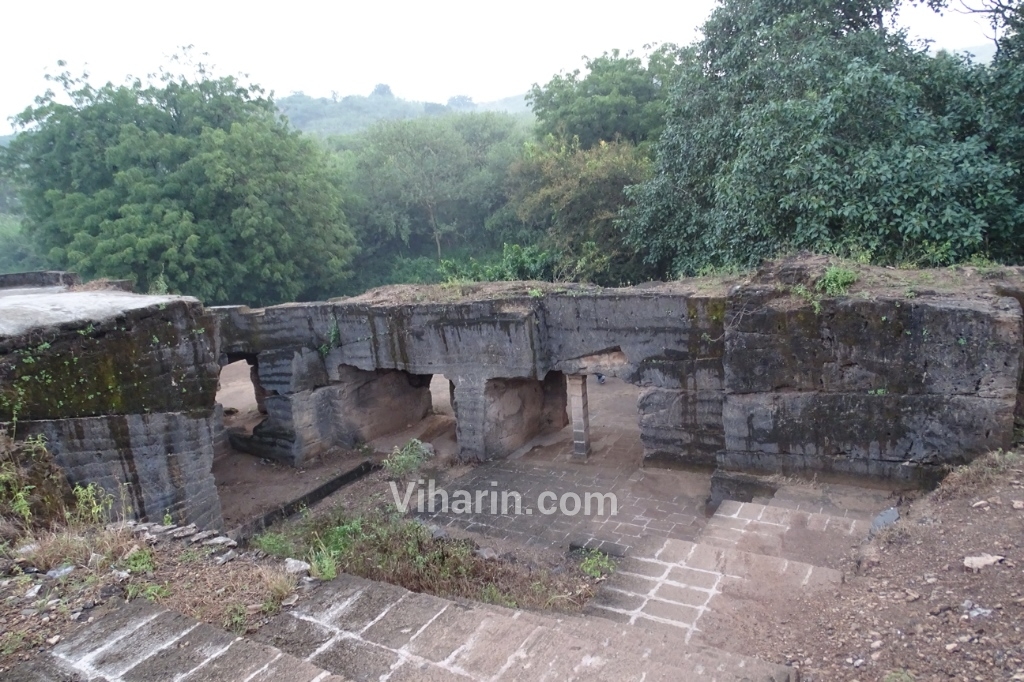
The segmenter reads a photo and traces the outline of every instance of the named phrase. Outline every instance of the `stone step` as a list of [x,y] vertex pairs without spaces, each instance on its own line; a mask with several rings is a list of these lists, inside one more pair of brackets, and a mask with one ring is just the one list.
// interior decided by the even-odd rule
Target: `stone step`
[[604,620],[511,610],[482,604],[457,602],[409,592],[394,586],[344,575],[319,587],[294,610],[279,615],[255,634],[254,638],[312,664],[354,680],[665,680],[700,679],[736,682],[742,680],[779,682],[791,679],[789,669],[706,647],[686,646],[678,629],[656,634]]
[[771,603],[806,591],[825,588],[842,582],[844,576],[839,571],[785,558],[762,555],[731,548],[668,539],[647,554],[625,558],[585,609],[586,613],[661,632],[667,628],[678,630],[684,642],[699,642],[703,639],[699,634],[711,623],[745,614],[748,619],[754,617],[754,607],[760,607],[767,615],[772,612]]
[[[604,659],[644,662],[640,670],[648,675],[644,679],[680,679],[680,671],[686,671],[688,675],[681,679],[690,679],[696,674],[703,680],[759,680],[778,682],[796,680],[796,672],[786,666],[769,663],[721,649],[685,641],[685,632],[676,627],[653,624],[642,627],[616,622],[603,617],[576,616],[569,614],[560,614],[553,625],[551,615],[524,611],[512,612],[502,607],[488,605],[484,607],[511,613],[513,617],[528,621],[553,631],[552,635],[559,643],[570,638],[598,646],[595,654],[589,654]],[[586,650],[581,645],[573,644],[569,649]],[[633,679],[623,676],[613,675],[607,679]],[[656,664],[656,668],[643,667],[648,662]],[[668,677],[662,678],[659,671],[663,671]]]
[[62,680],[85,680],[99,682],[162,682],[169,680],[189,682],[345,682],[344,678],[336,676],[274,648],[244,639],[142,600],[138,600],[112,610],[97,620],[74,631],[45,655],[7,671],[4,676],[5,682],[26,682]]
[[752,502],[764,504],[769,506],[784,507],[804,512],[825,514],[871,522],[881,511],[894,505],[896,501],[893,487],[867,487],[860,485],[829,483],[821,483],[818,487],[811,485],[784,485],[769,498],[753,498]]
[[784,507],[725,500],[702,530],[696,541],[703,544],[736,549],[751,553],[802,561],[821,566],[837,567],[854,546],[866,539],[872,523],[866,520],[802,511]]

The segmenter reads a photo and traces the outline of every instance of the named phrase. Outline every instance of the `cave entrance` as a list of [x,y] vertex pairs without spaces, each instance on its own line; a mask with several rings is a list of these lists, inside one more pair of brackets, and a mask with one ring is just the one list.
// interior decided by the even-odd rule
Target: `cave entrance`
[[585,359],[575,373],[566,375],[566,387],[569,424],[563,428],[550,431],[534,440],[522,459],[537,462],[585,462],[617,468],[633,469],[643,465],[644,447],[641,438],[638,404],[641,393],[640,388],[615,376],[616,372],[626,367],[625,357],[617,348],[607,353]]
[[224,427],[230,431],[251,435],[255,426],[265,419],[264,392],[259,384],[256,356],[229,356],[229,363],[221,368],[216,400],[224,409]]
[[448,378],[441,374],[427,375],[414,375],[396,370],[391,370],[398,374],[408,374],[409,378],[415,377],[417,381],[429,386],[430,401],[429,408],[421,418],[413,420],[409,419],[404,425],[396,424],[389,430],[368,440],[367,444],[377,452],[388,453],[414,439],[433,446],[435,457],[442,460],[457,457],[458,449],[456,434],[457,422],[453,397],[454,385]]

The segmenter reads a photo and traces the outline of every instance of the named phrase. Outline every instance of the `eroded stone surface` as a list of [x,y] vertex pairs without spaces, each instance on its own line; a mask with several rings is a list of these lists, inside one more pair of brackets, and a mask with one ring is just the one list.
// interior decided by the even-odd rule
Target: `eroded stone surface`
[[54,457],[72,483],[96,483],[118,500],[123,492],[133,514],[141,518],[160,518],[169,512],[175,520],[216,528],[222,524],[220,504],[211,472],[215,441],[221,428],[221,416],[214,404],[218,372],[215,321],[194,298],[166,296],[140,296],[118,291],[65,292],[57,289],[46,293],[5,293],[0,302],[0,423],[16,420],[16,436],[43,435]]
[[600,372],[641,386],[636,411],[647,461],[774,470],[815,470],[916,480],[1010,442],[1021,377],[1021,306],[1007,291],[876,296],[810,300],[793,295],[789,283],[808,275],[784,264],[730,290],[670,284],[631,289],[551,288],[538,297],[511,287],[442,302],[415,302],[415,296],[367,296],[324,303],[296,304],[259,309],[216,308],[225,358],[250,357],[258,361],[260,384],[291,406],[290,427],[275,434],[281,448],[323,440],[309,424],[322,406],[307,404],[306,392],[343,383],[340,367],[354,367],[365,372],[391,370],[414,376],[444,374],[454,387],[459,455],[467,461],[505,456],[544,428],[537,408],[545,399],[536,387],[553,371],[568,375]]

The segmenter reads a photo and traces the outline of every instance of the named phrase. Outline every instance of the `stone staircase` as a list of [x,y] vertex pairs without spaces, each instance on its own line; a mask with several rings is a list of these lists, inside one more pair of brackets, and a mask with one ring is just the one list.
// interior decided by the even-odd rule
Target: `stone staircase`
[[459,603],[349,576],[343,576],[318,588],[294,610],[279,615],[255,634],[254,639],[353,681],[462,680],[544,680],[673,681],[696,679],[723,682],[783,682],[797,679],[790,669],[704,646],[682,646],[676,629],[656,633],[602,619],[517,611],[489,605]]
[[77,630],[43,656],[5,672],[3,679],[8,682],[231,682],[345,682],[341,678],[272,647],[247,640],[139,599],[116,609],[96,621]]
[[870,520],[853,517],[842,517],[821,513],[811,513],[783,507],[725,500],[699,535],[698,541],[703,544],[740,550],[754,554],[800,560],[822,566],[835,565],[836,561],[845,555],[850,547],[866,538],[871,527]]
[[692,542],[654,538],[622,561],[586,609],[587,614],[626,623],[647,631],[675,630],[679,639],[693,645],[705,641],[704,631],[714,627],[720,634],[711,641],[721,642],[720,633],[751,622],[770,622],[774,605],[814,590],[824,589],[842,582],[843,576],[838,566],[851,549],[865,539],[872,525],[864,513],[844,516],[798,510],[789,507],[725,500]]
[[411,592],[391,585],[343,575],[308,592],[295,609],[280,614],[249,638],[240,638],[145,602],[132,602],[79,629],[44,656],[5,673],[5,682],[167,682],[310,682],[518,680],[552,680],[655,681],[674,682],[694,679],[723,682],[796,682],[795,674],[788,668],[696,644],[683,647],[676,629],[654,632],[602,619],[517,611],[484,604],[459,602]]
[[675,681],[695,679],[724,682],[796,682],[795,670],[727,651],[730,640],[720,635],[771,622],[778,601],[842,582],[838,559],[864,539],[870,528],[870,514],[863,511],[843,515],[798,509],[795,501],[765,499],[766,504],[724,501],[693,541],[651,535],[639,541],[580,616],[518,611],[490,605],[452,601],[346,575],[306,592],[295,608],[281,613],[249,638],[240,638],[144,602],[133,602],[76,631],[43,657],[14,669],[4,679],[14,682],[52,680],[151,682],[161,681],[328,682],[434,680],[614,680]]

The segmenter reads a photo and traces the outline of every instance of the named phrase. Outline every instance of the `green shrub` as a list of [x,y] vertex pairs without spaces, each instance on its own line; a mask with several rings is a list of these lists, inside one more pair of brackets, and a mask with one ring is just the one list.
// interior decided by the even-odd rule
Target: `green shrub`
[[517,604],[514,598],[510,595],[503,592],[494,584],[486,584],[481,591],[480,600],[486,603],[494,604],[511,608],[516,608]]
[[337,576],[338,568],[337,559],[325,545],[321,544],[318,548],[313,551],[310,557],[311,573],[313,576],[323,580],[332,580]]
[[403,479],[419,469],[429,455],[420,440],[412,439],[403,448],[395,447],[394,451],[383,461],[383,466],[389,477],[396,479]]
[[156,567],[155,559],[153,553],[148,549],[140,549],[128,555],[123,562],[124,568],[134,574],[143,574],[154,571]]
[[41,436],[28,438],[23,441],[15,441],[4,430],[0,428],[0,516],[20,522],[24,528],[44,527],[67,520],[74,500],[64,472],[56,465]]
[[856,282],[858,278],[857,274],[851,270],[837,266],[829,266],[823,276],[817,281],[816,286],[817,290],[822,292],[828,296],[833,297],[846,295],[850,286]]
[[295,555],[295,550],[293,544],[284,534],[271,532],[267,532],[257,536],[252,539],[251,544],[258,549],[270,555],[286,558],[291,557]]
[[583,558],[580,564],[580,568],[583,573],[593,578],[598,578],[604,575],[608,575],[615,570],[615,563],[609,556],[595,549],[591,549],[583,551]]

